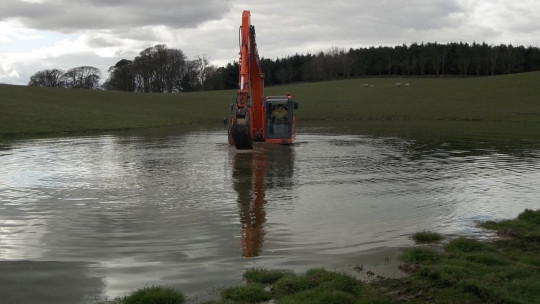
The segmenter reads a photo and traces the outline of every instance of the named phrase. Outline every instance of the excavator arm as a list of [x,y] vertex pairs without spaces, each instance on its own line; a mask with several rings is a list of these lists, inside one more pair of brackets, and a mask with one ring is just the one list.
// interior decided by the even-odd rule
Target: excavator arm
[[255,28],[251,24],[250,15],[250,11],[244,11],[242,15],[242,24],[240,28],[239,88],[237,92],[237,101],[235,114],[231,125],[230,134],[235,145],[239,149],[251,149],[254,141],[260,141],[264,140],[264,113],[263,98],[264,76],[261,66],[255,38]]
[[250,11],[244,11],[242,17],[242,24],[240,28],[240,39],[239,80],[240,87],[238,91],[238,107],[242,108],[248,105],[249,103],[251,83],[250,75],[251,75],[250,67],[252,63],[258,66],[259,60],[255,40],[254,28],[251,24],[250,19]]

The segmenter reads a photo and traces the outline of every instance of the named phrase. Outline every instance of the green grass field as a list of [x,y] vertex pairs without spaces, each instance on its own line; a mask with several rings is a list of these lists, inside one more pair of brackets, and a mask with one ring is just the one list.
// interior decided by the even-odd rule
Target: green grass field
[[[502,132],[513,129],[517,133],[539,133],[540,119],[540,72],[477,78],[367,78],[291,85],[266,88],[265,95],[284,95],[288,90],[300,104],[300,109],[296,112],[298,127],[356,125],[376,124],[391,122],[401,124],[418,124],[420,128],[435,128],[449,125],[464,128],[480,126]],[[228,107],[235,95],[235,90],[170,94],[150,94],[0,85],[0,137],[44,135],[66,133],[97,132],[171,126],[190,126],[200,128],[221,128],[223,118],[228,114]],[[395,86],[397,82],[410,85]]]

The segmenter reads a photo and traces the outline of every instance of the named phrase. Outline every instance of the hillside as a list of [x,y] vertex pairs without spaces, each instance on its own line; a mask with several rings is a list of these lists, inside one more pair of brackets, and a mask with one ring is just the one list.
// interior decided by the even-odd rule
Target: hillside
[[[522,128],[528,132],[540,133],[540,98],[540,72],[476,78],[367,78],[291,85],[266,88],[266,95],[282,95],[289,90],[301,105],[296,114],[299,127],[370,123],[375,122],[428,123],[430,129],[440,123],[459,122],[496,124],[507,130],[509,125]],[[228,112],[228,106],[235,95],[235,90],[185,93],[179,94],[150,94],[4,85],[0,85],[0,137],[24,135],[28,136],[72,132],[93,132],[169,126],[189,126],[214,129],[221,128],[222,121]]]

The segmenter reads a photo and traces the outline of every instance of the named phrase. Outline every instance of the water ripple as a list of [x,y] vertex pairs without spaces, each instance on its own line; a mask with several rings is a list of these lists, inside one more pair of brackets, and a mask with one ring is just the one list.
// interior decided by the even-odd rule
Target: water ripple
[[430,230],[453,234],[476,234],[476,221],[514,217],[525,208],[540,208],[540,150],[535,142],[519,145],[463,136],[410,139],[370,136],[303,134],[298,137],[298,144],[291,146],[256,145],[253,151],[237,151],[225,144],[226,137],[220,132],[196,132],[159,136],[101,136],[15,141],[0,147],[0,262],[14,260],[75,262],[77,266],[91,264],[85,271],[102,277],[107,284],[103,292],[110,295],[121,295],[132,288],[154,282],[176,284],[207,284],[210,276],[217,282],[230,279],[230,270],[265,263],[306,267],[324,261],[337,254],[347,255],[377,248],[410,245],[409,235],[418,230]]

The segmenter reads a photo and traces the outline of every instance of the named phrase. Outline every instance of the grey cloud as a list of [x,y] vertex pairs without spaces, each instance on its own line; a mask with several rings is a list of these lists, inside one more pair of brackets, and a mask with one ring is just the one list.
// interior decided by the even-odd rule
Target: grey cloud
[[118,45],[118,43],[117,39],[101,37],[102,36],[92,37],[91,35],[91,37],[87,39],[88,46],[93,47],[91,48],[96,48],[113,47]]
[[[466,8],[461,6],[456,0],[415,0],[393,1],[389,0],[369,1],[328,1],[313,5],[312,1],[303,0],[294,2],[292,10],[297,12],[289,17],[283,18],[279,16],[278,7],[267,4],[263,7],[256,5],[252,10],[252,21],[257,29],[260,51],[268,50],[274,46],[282,46],[287,52],[278,51],[277,56],[294,53],[295,48],[301,54],[306,48],[316,52],[331,46],[356,47],[372,45],[408,43],[425,40],[426,32],[442,32],[448,28],[457,28],[466,21]],[[270,15],[263,12],[275,12]],[[441,41],[440,37],[435,39]]]
[[82,0],[78,1],[64,0],[51,0],[41,3],[34,3],[15,1],[3,7],[0,13],[0,20],[11,18],[18,18],[28,27],[37,29],[67,32],[72,32],[91,29],[107,29],[123,27],[128,28],[153,25],[163,25],[173,28],[192,28],[206,21],[218,19],[229,11],[230,6],[228,1],[216,0],[200,0],[196,1],[180,0],[161,0],[145,1],[141,0],[127,1]]
[[[189,57],[204,53],[222,64],[238,59],[238,27],[241,22],[242,9],[251,9],[252,23],[257,28],[257,39],[260,55],[267,58],[279,58],[297,53],[304,54],[325,51],[334,46],[349,48],[429,42],[456,42],[518,43],[538,45],[540,5],[537,0],[508,1],[496,0],[356,0],[352,1],[342,0],[315,2],[311,0],[283,1],[279,0],[243,2],[231,0],[44,0],[42,4],[11,0],[0,0],[0,21],[16,19],[22,23],[24,27],[55,32],[81,34],[77,53],[84,49],[85,55],[79,58],[65,56],[34,60],[40,64],[47,62],[54,66],[69,61],[71,66],[76,66],[75,61],[97,66],[105,70],[121,58],[132,58],[145,48],[162,43],[170,47],[182,49]],[[6,65],[0,66],[0,76],[16,72],[24,78],[26,73]]]
[[[21,61],[16,63],[11,69],[3,70],[2,65],[0,65],[0,82],[21,85],[26,85],[33,74],[40,70],[55,68],[66,70],[75,67],[89,65],[99,68],[102,74],[103,80],[108,76],[106,72],[111,65],[111,61],[115,62],[121,59],[119,59],[115,61],[108,58],[104,58],[97,56],[90,52],[84,53],[63,55],[49,58],[46,60],[40,60],[36,62]],[[16,76],[9,72],[17,71]]]

